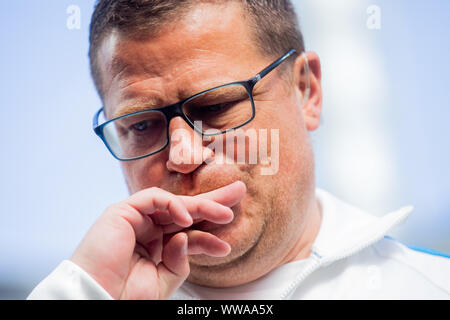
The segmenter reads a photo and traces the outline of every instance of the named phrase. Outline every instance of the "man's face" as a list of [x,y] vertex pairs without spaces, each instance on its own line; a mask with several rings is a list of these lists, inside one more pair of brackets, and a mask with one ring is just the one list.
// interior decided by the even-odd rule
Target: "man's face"
[[[138,160],[122,163],[129,191],[133,193],[145,188],[155,186],[177,194],[194,195],[212,190],[239,180],[246,184],[247,193],[241,203],[232,208],[236,218],[228,225],[201,224],[197,228],[208,231],[231,244],[232,250],[228,257],[216,258],[200,255],[190,256],[191,274],[189,280],[196,283],[213,286],[230,286],[250,281],[268,272],[288,257],[304,231],[309,212],[314,200],[314,174],[313,157],[304,120],[301,88],[294,81],[288,82],[280,77],[279,72],[273,72],[259,82],[253,92],[256,111],[255,119],[241,129],[266,129],[270,138],[271,130],[279,130],[279,168],[275,175],[261,175],[261,168],[268,164],[192,164],[180,163],[176,153],[170,151],[181,143],[183,152],[193,153],[195,132],[179,117],[172,119],[169,126],[169,135],[177,129],[184,129],[189,138],[182,141],[171,141],[169,147],[157,154]],[[114,32],[106,38],[99,52],[99,63],[102,74],[105,106],[109,118],[130,110],[145,109],[148,101],[159,107],[171,104],[196,93],[222,84],[249,79],[277,58],[261,56],[250,33],[250,28],[238,3],[233,2],[226,5],[199,4],[180,20],[165,26],[157,34],[142,40],[133,40]],[[213,156],[212,151],[206,149],[212,141],[201,143],[202,152]],[[268,154],[274,151],[268,143]]]

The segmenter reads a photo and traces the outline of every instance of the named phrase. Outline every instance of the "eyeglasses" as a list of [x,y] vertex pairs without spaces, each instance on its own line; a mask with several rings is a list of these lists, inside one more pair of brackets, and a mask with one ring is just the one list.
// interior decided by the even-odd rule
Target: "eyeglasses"
[[255,115],[255,106],[253,96],[253,89],[260,80],[297,51],[292,49],[249,80],[234,82],[203,91],[183,100],[165,107],[144,110],[117,117],[98,125],[100,114],[105,112],[103,108],[97,111],[93,120],[93,128],[95,132],[101,139],[111,153],[117,160],[126,161],[137,160],[158,153],[167,147],[169,143],[169,122],[175,117],[180,117],[185,120],[190,127],[200,134],[208,136],[222,134],[240,128],[254,119]]

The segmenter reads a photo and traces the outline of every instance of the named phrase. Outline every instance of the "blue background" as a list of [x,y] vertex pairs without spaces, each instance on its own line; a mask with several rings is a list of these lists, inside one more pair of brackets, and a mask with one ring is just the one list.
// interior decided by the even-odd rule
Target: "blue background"
[[[445,0],[421,1],[396,0],[358,1],[351,0],[341,1],[309,0],[294,1],[299,14],[308,49],[316,51],[322,59],[324,94],[323,126],[311,135],[316,153],[317,185],[352,203],[377,215],[382,215],[410,203],[416,208],[410,218],[391,235],[410,245],[422,245],[450,253],[450,168],[449,127],[450,111],[450,2]],[[17,0],[0,2],[1,66],[0,144],[3,148],[0,163],[1,190],[0,197],[0,299],[25,298],[32,288],[58,265],[60,261],[69,257],[91,225],[107,206],[126,197],[127,192],[119,165],[108,153],[91,129],[91,117],[101,105],[90,78],[88,63],[88,27],[94,1]],[[375,30],[367,28],[367,9],[373,3],[381,9],[380,29]],[[81,28],[70,30],[66,24],[69,15],[66,11],[71,4],[81,8]]]

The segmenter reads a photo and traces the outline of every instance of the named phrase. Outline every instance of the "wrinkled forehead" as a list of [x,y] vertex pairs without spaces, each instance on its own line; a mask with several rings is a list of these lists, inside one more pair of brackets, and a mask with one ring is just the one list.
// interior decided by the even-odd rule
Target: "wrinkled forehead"
[[177,100],[203,90],[226,83],[245,79],[254,75],[263,66],[265,59],[260,55],[255,43],[252,39],[250,28],[241,6],[234,1],[226,5],[204,3],[193,8],[178,21],[166,24],[148,37],[133,38],[117,31],[112,32],[105,38],[99,51],[99,64],[105,97],[105,103],[117,104],[119,100],[136,99],[146,99],[153,90],[153,99]]

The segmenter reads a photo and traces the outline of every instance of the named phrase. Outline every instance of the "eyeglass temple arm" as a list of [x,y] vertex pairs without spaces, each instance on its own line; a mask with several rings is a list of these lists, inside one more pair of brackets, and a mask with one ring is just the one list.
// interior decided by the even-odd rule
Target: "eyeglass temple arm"
[[264,77],[273,70],[277,67],[288,58],[297,51],[295,49],[291,49],[290,51],[267,67],[257,74],[254,78],[257,81]]
[[98,121],[100,113],[103,111],[103,107],[99,109],[95,114],[93,118],[93,129],[95,130],[98,126]]
[[[252,77],[253,82],[253,86],[254,85],[265,76],[277,67],[283,62],[296,52],[295,48],[290,50],[286,54],[276,61],[264,69],[260,72],[253,78]],[[302,56],[304,57],[305,61],[306,86],[305,91],[304,99],[304,103],[305,103],[309,100],[310,90],[309,66],[308,59],[305,53],[303,51]]]

